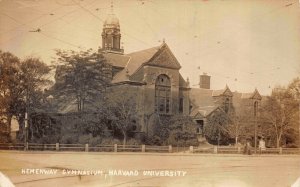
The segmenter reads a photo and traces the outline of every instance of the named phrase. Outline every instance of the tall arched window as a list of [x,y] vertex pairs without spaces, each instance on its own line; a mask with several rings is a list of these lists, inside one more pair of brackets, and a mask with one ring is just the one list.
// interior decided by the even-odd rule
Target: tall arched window
[[225,112],[228,113],[229,112],[230,104],[229,98],[227,98],[225,99],[224,108]]
[[163,113],[167,114],[170,113],[170,104],[171,90],[171,86],[170,79],[168,76],[164,75],[159,75],[156,80],[155,87],[155,110],[159,113]]

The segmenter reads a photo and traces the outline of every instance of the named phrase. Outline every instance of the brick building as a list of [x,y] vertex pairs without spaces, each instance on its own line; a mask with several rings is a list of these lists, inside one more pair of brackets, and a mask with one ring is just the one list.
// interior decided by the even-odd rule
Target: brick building
[[[157,116],[168,116],[176,114],[188,115],[192,117],[197,125],[197,133],[202,136],[203,128],[206,124],[206,118],[217,111],[222,112],[230,117],[239,114],[245,114],[249,116],[256,116],[262,98],[256,88],[253,93],[244,93],[232,92],[228,86],[221,90],[210,90],[210,76],[206,74],[201,75],[199,84],[201,88],[190,88],[189,81],[184,79],[180,73],[181,66],[169,47],[165,42],[158,46],[127,54],[124,54],[124,49],[121,48],[121,28],[118,18],[112,13],[108,15],[103,25],[102,38],[102,46],[101,50],[104,57],[110,66],[109,68],[111,77],[110,86],[107,91],[108,94],[119,93],[125,90],[130,95],[134,95],[138,114],[138,118],[136,122],[136,131],[146,133],[152,135],[154,130]],[[74,111],[75,100],[69,99],[66,105],[62,107],[61,112],[65,113]],[[62,77],[67,73],[66,67],[59,67],[56,72],[56,82],[61,82]]]

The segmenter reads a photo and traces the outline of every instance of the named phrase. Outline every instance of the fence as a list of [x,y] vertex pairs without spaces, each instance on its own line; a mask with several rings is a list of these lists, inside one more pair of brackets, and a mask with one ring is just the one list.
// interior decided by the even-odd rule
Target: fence
[[[208,147],[192,147],[194,146],[186,147],[172,147],[171,145],[167,146],[140,145],[116,145],[118,144],[110,145],[99,145],[91,146],[88,144],[58,144],[60,143],[52,144],[44,144],[28,143],[24,144],[18,143],[0,143],[0,150],[20,150],[43,151],[57,151],[90,152],[146,152],[169,153],[185,153],[206,154],[204,153],[211,154],[243,154],[245,150],[241,147],[216,146]],[[300,154],[300,148],[267,148],[265,149],[257,149],[255,154],[260,154],[264,155],[271,154]],[[256,151],[252,148],[251,151],[253,153]]]

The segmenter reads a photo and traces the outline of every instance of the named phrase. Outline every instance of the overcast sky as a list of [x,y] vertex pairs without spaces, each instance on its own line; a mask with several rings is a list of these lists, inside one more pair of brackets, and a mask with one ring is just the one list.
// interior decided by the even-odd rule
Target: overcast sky
[[[123,47],[126,53],[145,49],[160,45],[164,39],[182,66],[181,73],[185,79],[189,77],[192,86],[196,87],[199,81],[199,75],[205,72],[211,76],[211,89],[222,89],[227,84],[232,91],[251,92],[256,88],[263,94],[268,94],[275,85],[286,85],[300,73],[300,8],[298,0],[175,0],[114,0],[114,12],[120,21]],[[22,58],[31,55],[39,57],[48,63],[55,57],[53,49],[69,49],[76,50],[92,48],[96,50],[101,44],[101,35],[103,22],[110,11],[111,0],[0,0],[0,50],[9,51]],[[37,30],[38,28],[42,32],[28,32]]]

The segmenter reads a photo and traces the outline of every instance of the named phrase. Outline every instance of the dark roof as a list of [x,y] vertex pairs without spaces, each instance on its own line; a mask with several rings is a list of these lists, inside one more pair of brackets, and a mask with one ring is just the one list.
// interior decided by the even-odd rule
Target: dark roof
[[147,62],[152,58],[154,54],[156,54],[160,47],[161,46],[159,46],[148,49],[131,53],[126,55],[127,57],[128,55],[129,59],[124,67],[125,68],[118,73],[116,75],[113,79],[112,83],[120,82],[126,80],[127,80],[126,73],[127,70],[129,76],[136,72],[142,65],[143,64]]
[[241,112],[243,111],[242,108],[247,102],[247,100],[252,99],[265,99],[259,93],[256,88],[253,93],[247,93],[231,92],[227,85],[224,89],[218,90],[214,90],[199,88],[191,88],[190,93],[190,99],[192,107],[191,116],[195,116],[199,114],[200,114],[205,117],[215,110],[215,109],[219,107],[217,103],[215,103],[215,101],[214,97],[220,96],[224,94],[226,95],[226,91],[228,91],[228,96],[232,96],[232,101],[236,112],[240,111]]
[[[104,56],[107,60],[110,63],[114,66],[124,68],[116,74],[113,78],[112,83],[116,83],[124,81],[142,81],[140,80],[130,80],[133,78],[132,75],[138,72],[145,65],[164,67],[175,69],[180,69],[181,67],[175,56],[174,56],[166,43],[164,43],[159,46],[131,53],[126,55],[119,53],[112,53],[110,52],[104,53]],[[170,55],[167,57],[171,60],[167,62],[164,59],[164,55]],[[182,78],[179,86],[184,86],[185,82]]]
[[206,117],[216,110],[216,109],[220,108],[217,106],[208,106],[204,107],[197,107],[192,110],[190,114],[190,116],[194,117],[199,115],[199,114],[204,117]]
[[108,62],[109,64],[110,62],[113,66],[120,67],[124,68],[127,64],[130,58],[128,55],[126,55],[118,53],[114,53],[106,52],[108,53],[103,53],[103,55]]
[[213,90],[198,88],[193,88],[190,90],[190,94],[189,94],[192,105],[196,107],[200,107],[215,106],[214,100],[212,96]]
[[213,91],[212,96],[217,96],[226,95],[227,93],[228,96],[232,96],[232,93],[228,86],[226,85],[224,89],[219,90],[215,90]]

